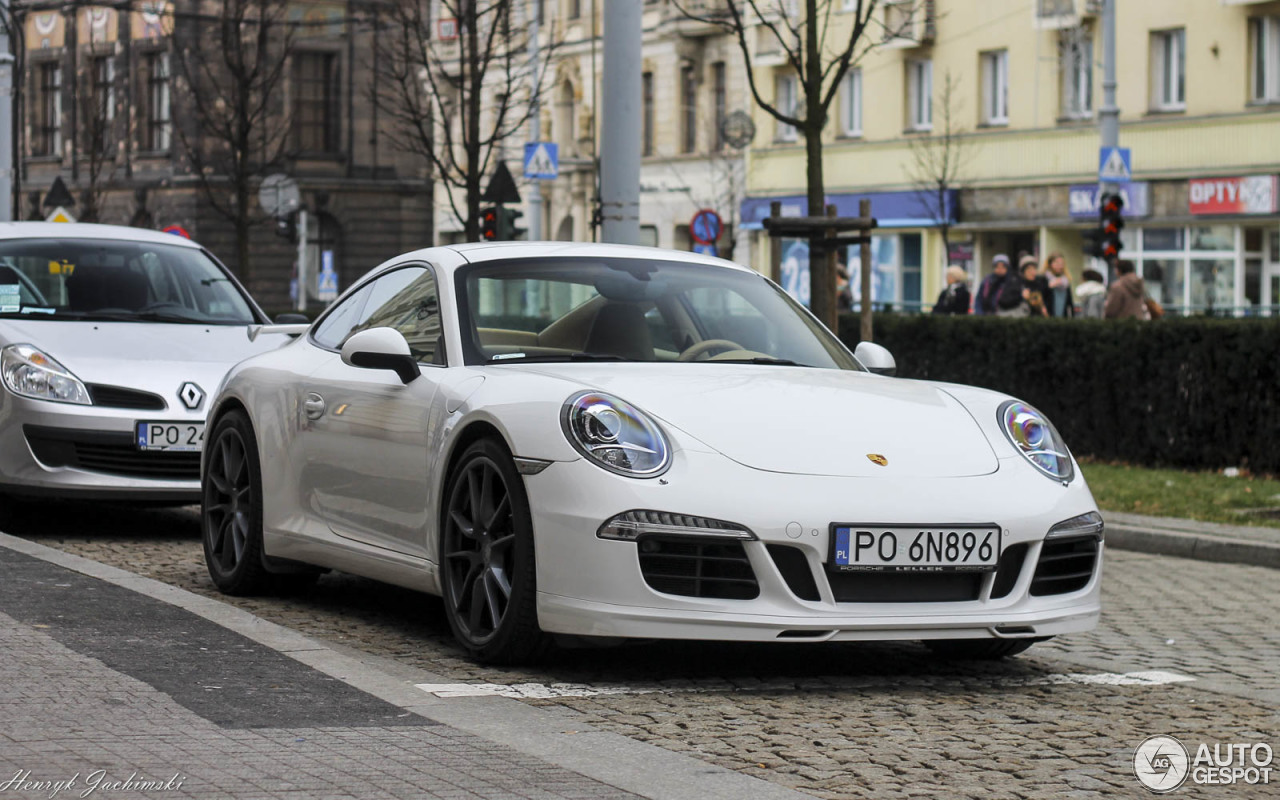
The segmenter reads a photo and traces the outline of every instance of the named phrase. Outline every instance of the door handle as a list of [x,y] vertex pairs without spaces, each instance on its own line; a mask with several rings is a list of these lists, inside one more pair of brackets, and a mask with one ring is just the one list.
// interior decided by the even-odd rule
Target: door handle
[[312,420],[319,419],[324,413],[326,407],[324,399],[319,395],[315,393],[308,393],[304,402],[304,409],[307,417]]

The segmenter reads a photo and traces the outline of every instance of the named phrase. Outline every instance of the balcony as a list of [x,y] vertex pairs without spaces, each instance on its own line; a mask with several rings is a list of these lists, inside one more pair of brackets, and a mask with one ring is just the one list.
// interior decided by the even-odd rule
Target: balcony
[[881,47],[899,49],[917,47],[932,43],[935,34],[934,0],[886,0],[882,7],[883,14],[882,23],[883,31]]
[[1081,24],[1085,19],[1097,16],[1101,13],[1103,0],[1035,0],[1035,27],[1039,30],[1055,30],[1075,27]]

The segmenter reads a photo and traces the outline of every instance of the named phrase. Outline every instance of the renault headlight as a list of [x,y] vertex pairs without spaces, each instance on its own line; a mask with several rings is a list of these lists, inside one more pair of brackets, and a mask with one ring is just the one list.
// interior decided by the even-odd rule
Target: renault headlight
[[566,400],[561,417],[562,429],[570,442],[578,451],[609,471],[632,477],[654,477],[666,471],[670,464],[670,448],[664,434],[654,421],[638,409],[617,397],[599,392],[581,392]]
[[30,344],[16,344],[5,347],[0,353],[0,372],[3,376],[3,382],[10,391],[21,396],[57,402],[91,405],[92,401],[84,384],[60,363]]
[[999,407],[998,416],[1002,428],[1012,444],[1032,465],[1051,478],[1066,483],[1073,479],[1074,471],[1070,455],[1059,434],[1046,417],[1029,405],[1020,401],[1012,400],[1004,403]]

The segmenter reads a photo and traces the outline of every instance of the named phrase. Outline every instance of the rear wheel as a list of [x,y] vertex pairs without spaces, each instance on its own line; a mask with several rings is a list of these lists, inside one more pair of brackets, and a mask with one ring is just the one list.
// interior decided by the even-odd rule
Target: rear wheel
[[969,640],[928,640],[923,643],[938,657],[955,660],[997,660],[1012,656],[1023,652],[1042,639],[971,639]]
[[206,565],[212,581],[224,594],[247,595],[264,593],[272,587],[273,577],[265,568],[263,557],[262,529],[261,480],[259,459],[251,424],[243,411],[233,411],[220,418],[206,444],[209,451],[202,483],[202,536]]
[[476,659],[496,663],[515,663],[531,660],[543,652],[549,642],[537,623],[534,540],[528,501],[521,478],[504,446],[486,438],[467,447],[451,475],[446,488],[441,540],[441,585],[446,615],[456,639]]

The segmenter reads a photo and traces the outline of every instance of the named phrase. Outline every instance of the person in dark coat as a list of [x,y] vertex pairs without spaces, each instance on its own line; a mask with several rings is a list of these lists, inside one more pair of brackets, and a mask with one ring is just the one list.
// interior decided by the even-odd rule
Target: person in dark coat
[[1124,319],[1131,318],[1143,320],[1151,319],[1145,301],[1145,283],[1136,273],[1134,264],[1126,259],[1116,263],[1116,279],[1108,287],[1104,310],[1104,319]]
[[1056,317],[1073,317],[1075,310],[1070,276],[1066,269],[1065,257],[1060,253],[1054,252],[1048,257],[1042,277],[1045,282],[1045,304],[1049,315]]
[[1004,284],[1008,277],[1009,259],[1007,255],[997,254],[992,261],[992,271],[979,285],[974,304],[974,314],[980,314],[994,315],[997,310],[997,302]]
[[964,269],[958,266],[952,265],[947,268],[946,275],[947,286],[940,294],[932,310],[933,314],[968,314],[970,309],[970,294],[967,284],[967,274]]

